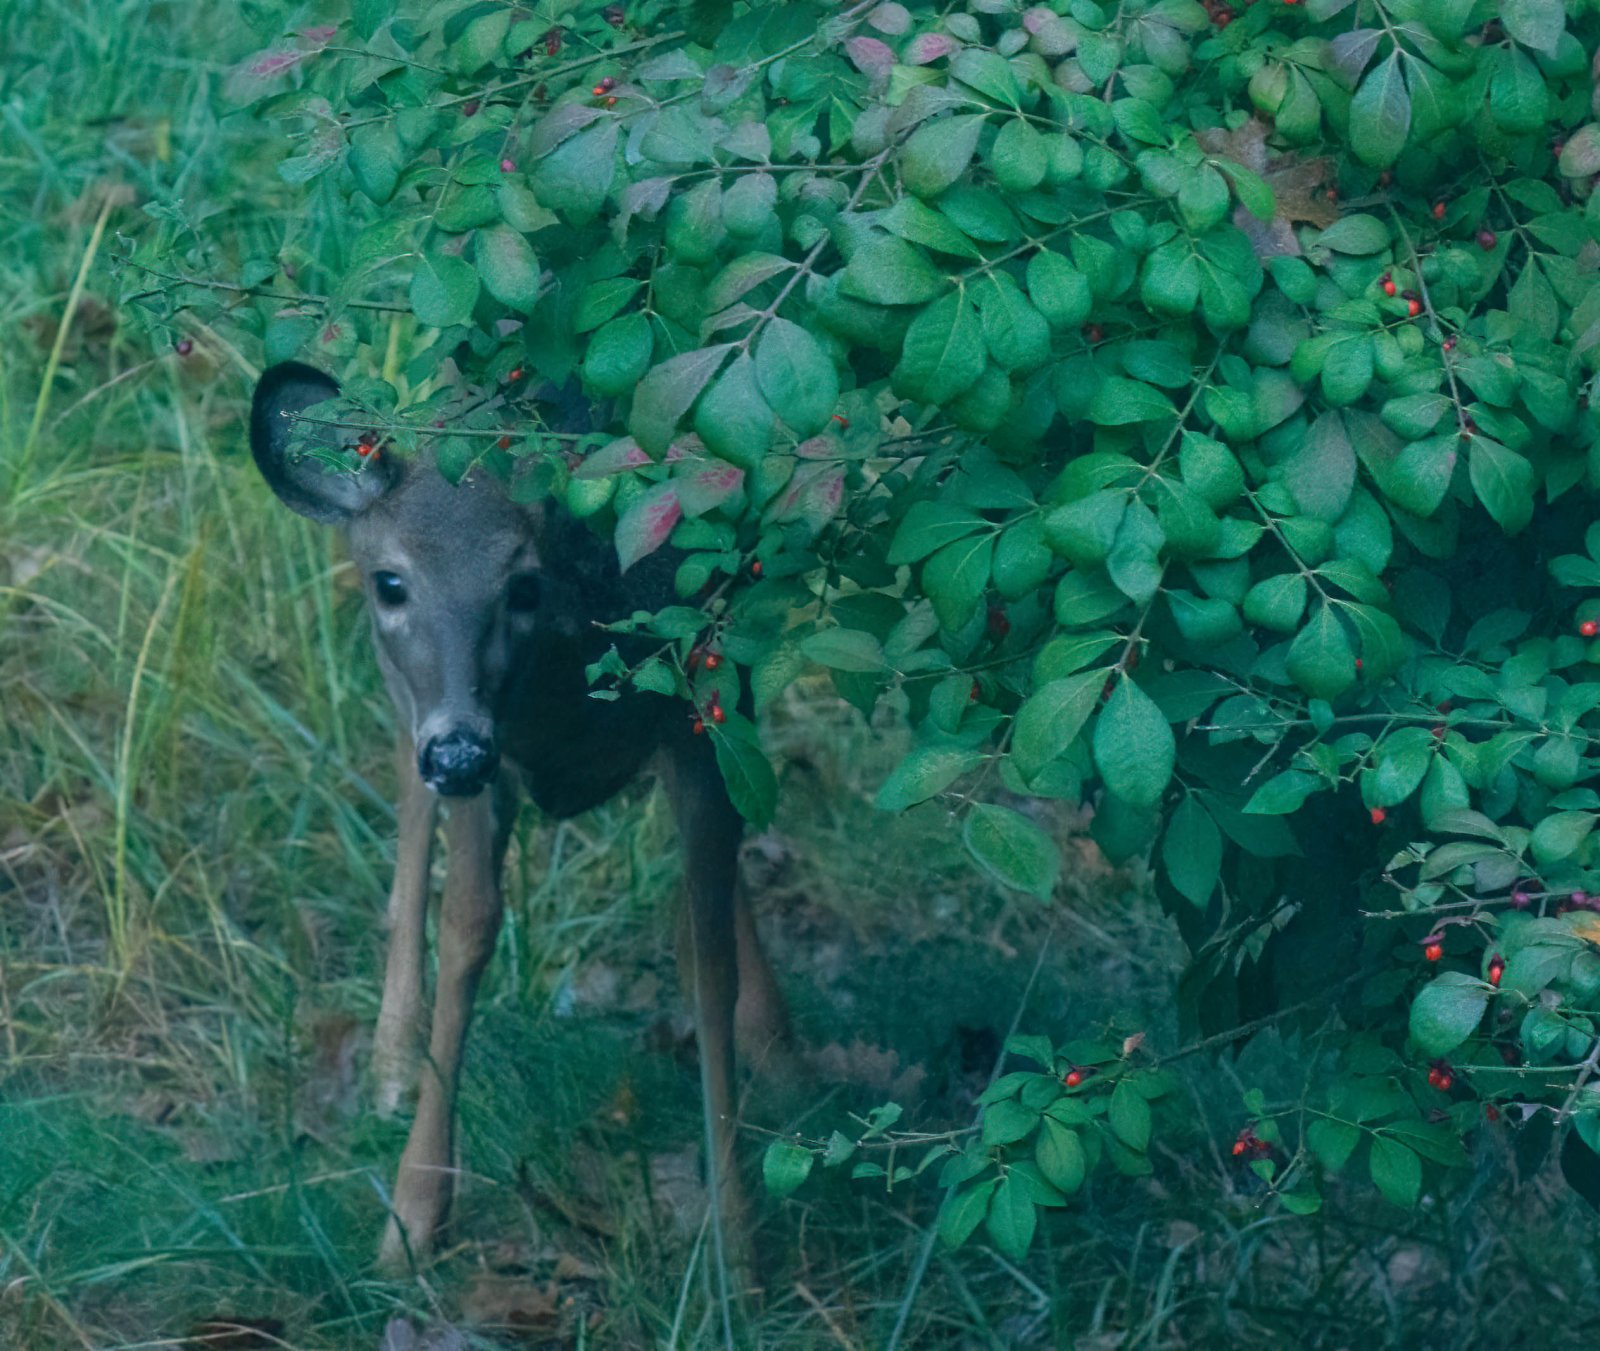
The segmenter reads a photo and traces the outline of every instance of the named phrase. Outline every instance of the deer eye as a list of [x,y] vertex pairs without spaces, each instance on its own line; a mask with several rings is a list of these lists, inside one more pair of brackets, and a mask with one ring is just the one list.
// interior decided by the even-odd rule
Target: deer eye
[[389,571],[380,571],[373,574],[372,581],[375,595],[379,603],[386,607],[398,607],[406,602],[408,595],[406,585],[398,575]]
[[506,604],[509,611],[520,613],[531,612],[537,608],[540,600],[541,584],[537,573],[522,573],[512,577],[507,585],[506,596]]

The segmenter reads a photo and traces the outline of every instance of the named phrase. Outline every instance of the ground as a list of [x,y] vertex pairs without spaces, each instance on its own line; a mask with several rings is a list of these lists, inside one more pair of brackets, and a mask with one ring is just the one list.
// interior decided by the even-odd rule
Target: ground
[[[372,1117],[364,1076],[382,952],[381,911],[393,849],[388,717],[350,576],[331,537],[273,506],[244,455],[243,410],[260,351],[227,325],[183,327],[159,341],[117,306],[117,232],[142,229],[150,202],[189,216],[206,238],[270,244],[291,227],[267,127],[228,112],[216,72],[285,21],[278,5],[253,34],[229,18],[148,1],[24,0],[0,17],[10,69],[1,74],[0,427],[0,1348],[245,1346],[443,1351],[468,1347],[714,1347],[724,1342],[705,1267],[693,1041],[671,969],[677,860],[665,806],[648,784],[593,815],[556,827],[525,813],[510,863],[509,913],[471,1046],[462,1101],[464,1186],[452,1239],[437,1264],[412,1280],[380,1279],[370,1265],[405,1124]],[[744,1303],[736,1344],[776,1348],[1586,1346],[1600,1321],[1592,1221],[1545,1175],[1520,1176],[1509,1143],[1486,1132],[1476,1172],[1412,1216],[1384,1207],[1356,1178],[1310,1220],[1271,1210],[1228,1156],[1245,1082],[1291,1097],[1318,1051],[1265,1035],[1233,1058],[1191,1055],[1148,1181],[1102,1177],[1047,1227],[1021,1267],[976,1243],[953,1255],[927,1243],[934,1189],[819,1177],[762,1212],[765,1290]],[[891,1098],[917,1130],[961,1129],[1012,1024],[1063,1038],[1108,1026],[1177,1049],[1169,997],[1179,946],[1137,867],[1110,869],[1086,843],[1052,904],[1010,899],[969,870],[939,808],[887,819],[869,804],[900,733],[891,708],[872,726],[813,682],[777,709],[768,732],[785,788],[777,824],[747,844],[746,868],[804,1050],[751,1085],[745,1108],[751,1171],[770,1130],[825,1134]],[[1064,813],[1053,826],[1079,840],[1082,822]]]

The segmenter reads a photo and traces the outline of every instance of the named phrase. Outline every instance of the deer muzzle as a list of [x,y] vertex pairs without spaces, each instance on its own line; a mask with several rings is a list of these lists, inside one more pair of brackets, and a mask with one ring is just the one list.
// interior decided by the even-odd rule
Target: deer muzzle
[[418,772],[425,784],[439,795],[449,797],[469,797],[481,792],[495,776],[499,763],[499,753],[492,739],[470,730],[457,728],[445,732],[426,741],[418,753]]

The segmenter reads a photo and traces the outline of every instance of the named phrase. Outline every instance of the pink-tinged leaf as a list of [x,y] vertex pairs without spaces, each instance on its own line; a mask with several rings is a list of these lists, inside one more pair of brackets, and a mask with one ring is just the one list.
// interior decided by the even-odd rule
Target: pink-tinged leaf
[[339,32],[336,25],[318,25],[300,30],[300,36],[315,47],[319,48],[324,46]]
[[800,466],[783,492],[767,511],[767,520],[772,523],[803,521],[815,535],[837,514],[842,503],[845,472],[844,466],[814,463]]
[[586,456],[573,473],[573,477],[581,479],[598,479],[626,472],[651,464],[650,458],[632,437],[624,437],[613,441]]
[[846,42],[845,47],[848,57],[858,70],[875,81],[886,80],[895,61],[894,53],[890,47],[879,39],[868,37],[855,37]]
[[911,25],[911,16],[909,11],[904,5],[891,1],[880,5],[868,14],[866,22],[877,31],[893,36],[897,36],[908,31]]
[[700,516],[725,502],[740,490],[744,477],[744,471],[738,467],[714,461],[710,466],[675,480],[678,490],[678,496],[685,515],[691,518]]
[[651,489],[626,511],[617,523],[614,540],[621,570],[625,572],[641,559],[658,549],[667,539],[684,513],[674,483],[663,483]]
[[960,49],[960,45],[951,35],[940,33],[924,33],[915,38],[907,47],[904,59],[906,63],[914,66],[927,64],[952,54]]
[[664,465],[673,465],[689,460],[707,460],[707,448],[700,436],[692,432],[685,432],[673,440],[667,449],[662,461]]
[[255,53],[232,70],[227,79],[226,92],[229,99],[235,102],[246,103],[256,100],[275,90],[282,77],[315,53],[308,50],[295,48],[272,48]]
[[829,434],[819,434],[800,442],[795,449],[796,456],[807,459],[833,459],[838,453],[840,448],[838,442]]
[[1035,52],[1048,57],[1064,55],[1075,50],[1077,46],[1079,30],[1071,26],[1062,18],[1047,8],[1036,7],[1026,11],[1022,17],[1023,26],[1032,37],[1032,47]]

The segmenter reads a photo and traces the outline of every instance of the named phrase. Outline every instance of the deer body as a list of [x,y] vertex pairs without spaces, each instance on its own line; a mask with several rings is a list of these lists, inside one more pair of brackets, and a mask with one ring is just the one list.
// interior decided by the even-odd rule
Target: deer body
[[[682,707],[666,697],[630,690],[611,701],[591,698],[585,671],[614,641],[595,625],[671,603],[671,559],[653,556],[623,578],[609,546],[554,506],[515,504],[488,478],[450,485],[425,461],[407,465],[380,457],[352,476],[291,452],[292,415],[338,393],[332,380],[309,367],[287,362],[264,373],[252,402],[251,445],[257,465],[279,498],[296,512],[342,528],[368,598],[379,662],[400,726],[397,865],[389,902],[390,941],[373,1058],[380,1111],[397,1106],[421,1063],[417,1111],[397,1176],[381,1259],[392,1267],[428,1253],[450,1206],[455,1094],[474,995],[501,925],[500,872],[520,790],[551,816],[567,817],[600,805],[652,764],[660,769],[683,840],[687,891],[679,969],[696,1017],[707,1125],[707,1167],[719,1235],[744,1228],[744,1203],[733,1160],[734,1018],[759,1046],[784,1035],[783,1005],[736,882],[742,822],[728,799],[706,737],[694,737]],[[439,925],[437,981],[430,1020],[424,996],[426,912],[431,848],[443,800],[448,861]]]

